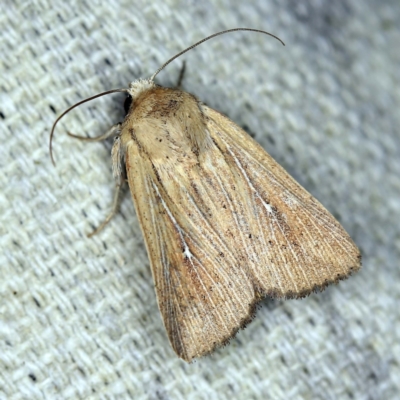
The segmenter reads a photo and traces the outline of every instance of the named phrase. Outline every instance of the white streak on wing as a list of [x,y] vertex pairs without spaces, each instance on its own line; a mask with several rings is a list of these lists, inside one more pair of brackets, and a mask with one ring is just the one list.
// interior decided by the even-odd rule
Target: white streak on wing
[[[278,181],[274,177],[266,168],[255,159],[253,158],[258,164],[261,167],[267,172],[271,180],[285,191],[288,199],[293,198],[295,202],[302,205],[300,207],[303,212],[310,216],[309,220],[310,220],[318,232],[321,232],[320,228],[316,225],[314,221],[316,214],[311,213],[304,203],[299,199],[293,196],[290,191]],[[335,235],[337,227],[330,220],[325,218],[324,214],[319,214],[318,217],[321,222],[325,222],[327,232],[336,243],[348,254],[350,253],[343,246],[337,235]],[[315,240],[313,236],[310,232],[307,226],[305,226],[301,219],[295,214],[297,221],[304,227],[304,231],[312,242]],[[324,234],[321,235],[322,240],[330,249],[332,254],[335,254],[331,246],[327,241]],[[315,267],[316,266],[312,264],[315,276],[320,276]],[[338,259],[343,271],[346,272],[342,262]],[[308,253],[304,251],[304,247],[301,245],[304,254]],[[249,152],[245,154],[249,156]],[[339,233],[339,238],[342,236]],[[289,200],[285,203],[288,204]]]
[[[338,228],[331,220],[326,218],[325,214],[319,212],[314,214],[310,212],[308,208],[301,199],[296,196],[285,187],[281,182],[276,179],[275,175],[270,172],[267,168],[249,153],[242,148],[239,149],[245,153],[247,158],[251,159],[262,169],[266,172],[271,181],[281,188],[281,190],[287,194],[287,196],[294,198],[300,204],[303,206],[302,208],[307,214],[311,216],[311,220],[318,217],[321,222],[325,223],[325,224],[330,235],[335,241],[347,254],[351,256],[350,252],[344,247],[340,238],[343,236],[339,233],[338,235],[333,235],[337,232]],[[330,247],[332,247],[328,244],[324,238],[325,243]],[[316,226],[317,231],[321,230]],[[256,169],[253,173],[257,174]],[[322,235],[323,238],[325,235]]]
[[[177,296],[176,290],[172,287],[170,273],[168,266],[168,258],[165,253],[163,244],[159,240],[159,248],[161,249],[162,257],[162,261],[165,280],[167,283],[165,286],[163,280],[163,288],[166,288],[166,292],[171,300],[167,300],[168,304],[167,310],[168,314],[172,319],[175,326],[175,330],[178,334],[178,338],[180,342],[181,346],[186,354],[186,345],[181,334],[180,324],[175,316],[177,314],[174,307],[170,307],[174,298],[174,303],[178,309],[177,311],[183,316]],[[192,348],[196,349],[198,346],[198,341],[195,341],[197,334],[193,328],[193,324],[187,323],[185,318],[181,318],[181,323],[186,327],[186,331],[190,331],[191,335],[186,335],[190,340]],[[159,226],[155,219],[154,207],[152,207],[152,221],[156,231],[157,231],[157,238],[163,237],[160,233]],[[197,317],[192,307],[188,307],[193,321],[195,321]],[[198,302],[199,303],[192,305],[198,310],[197,304],[202,305],[202,304],[197,294]],[[178,272],[175,272],[175,278],[178,283],[180,281]],[[148,183],[146,179],[146,187],[150,199]],[[162,201],[160,194],[156,186],[156,191]],[[150,177],[151,184],[154,188],[155,185]],[[203,314],[204,312],[204,306],[203,308]]]
[[[163,265],[162,272],[163,270],[164,279],[160,279],[155,283],[159,284],[161,280],[162,287],[162,291],[169,294],[169,296],[172,300],[172,296],[176,297],[175,291],[171,287],[170,276],[170,272],[167,267],[167,261],[165,255],[164,247],[160,242],[159,247],[161,251],[161,264]],[[183,341],[179,327],[178,322],[175,315],[175,310],[171,310],[171,301],[167,300],[167,313],[168,317],[172,320],[175,326],[175,330],[178,334],[178,338],[183,347]],[[153,202],[149,200],[149,205],[151,213],[154,230],[157,234],[157,238],[161,237],[159,229],[159,225],[156,223]],[[148,199],[152,199],[151,198],[148,179],[144,180]],[[188,328],[192,331],[192,335],[194,338],[194,333],[191,326]],[[177,301],[176,303],[179,309],[179,304]],[[186,326],[185,322],[182,323]]]
[[[302,205],[301,210],[305,213],[310,216],[310,220],[316,229],[317,231],[321,232],[320,228],[315,224],[314,219],[318,218],[321,223],[324,223],[326,228],[326,233],[344,250],[346,254],[351,255],[340,239],[343,236],[339,233],[337,233],[337,226],[333,224],[330,220],[326,218],[324,214],[316,214],[312,213],[306,205],[299,199],[299,203]],[[309,230],[302,222],[300,218],[296,215],[297,220],[305,227],[305,231],[312,242],[314,239]],[[321,234],[322,241],[330,248],[332,254],[334,254],[332,247],[326,239],[326,235]],[[290,196],[290,192],[276,180],[272,179],[275,183],[282,187],[282,188],[287,194],[287,196]],[[341,260],[338,260],[342,266],[342,270],[346,271],[341,262]],[[268,170],[260,164],[259,164],[266,171]],[[272,175],[269,176],[272,177]],[[298,199],[295,200],[298,201]]]
[[[325,214],[321,213],[312,213],[306,205],[298,198],[293,195],[287,188],[274,178],[274,175],[269,172],[257,159],[253,158],[254,161],[268,174],[270,179],[284,191],[286,192],[287,196],[292,197],[300,204],[302,205],[301,209],[308,215],[309,215],[311,220],[317,231],[321,231],[319,227],[314,223],[314,219],[317,217],[321,222],[325,224],[326,230],[332,239],[351,257],[350,253],[345,247],[340,239],[343,236],[337,232],[338,227],[334,224],[333,224],[331,220],[326,218]],[[331,250],[332,254],[334,253],[333,249],[329,243],[325,238],[326,235],[322,234],[321,237],[322,239]],[[310,233],[307,227],[305,227],[305,230],[311,240],[313,237]],[[298,216],[297,219],[304,227],[304,225]],[[250,154],[246,152],[246,156],[250,157]],[[341,268],[345,271],[345,268]]]
[[[246,244],[246,242],[243,237],[242,230],[237,220],[235,212],[227,194],[218,176],[216,176],[218,182],[220,186],[221,190],[224,194],[227,201],[230,206],[231,212],[237,226],[237,230],[239,233],[248,258],[249,260],[251,259],[248,248]],[[283,294],[284,291],[281,282],[280,275],[275,272],[275,276],[278,283],[282,291]],[[263,240],[265,245],[266,245],[263,231],[261,228],[260,231],[263,236]],[[250,253],[258,257],[258,254],[254,253],[250,248]],[[276,243],[277,241],[272,228],[271,226],[271,231],[274,236],[275,240]],[[281,253],[281,251],[279,247],[278,246],[280,253]],[[282,260],[283,258],[282,253],[281,255]]]
[[[272,215],[282,234],[285,238],[288,245],[296,261],[298,261],[297,255],[295,253],[290,243],[287,239],[279,223],[274,214],[271,206],[268,203],[267,204],[254,187],[247,175],[244,169],[226,141],[224,140],[226,147],[233,158],[238,167],[249,186],[253,192],[259,199],[269,214]],[[298,288],[292,274],[290,269],[285,261],[285,268],[294,285],[297,292]],[[275,273],[276,281],[277,281],[283,293],[285,292],[282,288],[281,282],[279,274]],[[275,235],[273,226],[271,226],[271,221],[269,221],[270,226],[270,230],[273,236],[276,243],[278,244],[278,242]],[[282,260],[285,260],[279,245],[278,246],[278,250],[280,254]],[[266,247],[265,237],[264,239],[263,229],[260,228],[260,232],[262,233],[263,237],[264,244]],[[301,269],[304,277],[308,282],[308,279],[302,267]],[[217,127],[219,126],[213,121]],[[221,137],[222,141],[224,139]]]
[[[266,172],[269,178],[273,183],[281,188],[282,192],[285,192],[287,196],[292,198],[296,200],[302,206],[301,208],[307,211],[309,215],[313,216],[314,218],[317,217],[329,227],[331,233],[337,232],[338,228],[332,221],[331,219],[327,219],[324,213],[320,213],[318,209],[315,210],[318,212],[314,213],[309,212],[308,208],[304,202],[300,198],[295,195],[284,185],[278,180],[276,179],[275,175],[270,172],[266,167],[253,157],[249,153],[242,149],[240,150],[245,153],[247,157],[252,159],[257,165]],[[257,174],[257,171],[254,172]]]
[[[253,160],[261,169],[265,171],[269,178],[273,183],[281,188],[282,192],[285,192],[290,197],[295,198],[298,203],[303,205],[303,208],[307,208],[303,201],[298,197],[288,190],[288,188],[278,180],[275,175],[262,164],[259,160],[255,158],[248,152],[244,148],[240,147],[240,151],[246,154],[246,158]],[[320,219],[328,225],[333,230],[331,231],[336,231],[337,227],[331,220],[323,218],[325,214],[322,214],[322,218],[319,214]],[[225,130],[219,126],[211,117],[209,121],[216,126],[216,130],[220,129]],[[254,173],[257,174],[257,170],[255,170]],[[221,137],[225,143],[227,142]]]
[[[275,269],[267,268],[270,272],[274,273],[275,279],[275,280],[278,284],[283,294],[284,290],[281,282],[281,278],[280,276]],[[261,226],[260,221],[257,217],[257,223],[259,232],[261,233],[262,239],[264,245],[264,249],[268,252],[267,247],[264,231],[264,230]],[[271,225],[271,221],[269,221],[270,229],[276,243],[277,243],[277,241],[274,233],[273,228]],[[246,174],[244,174],[245,178],[247,181],[250,186],[251,184]],[[267,204],[270,209],[271,214],[272,212],[272,208]],[[251,252],[256,255],[259,262],[258,254]],[[257,192],[254,189],[253,194],[254,192],[257,196]],[[240,232],[240,228],[238,225],[238,229]],[[263,199],[260,200],[264,203]],[[239,165],[239,168],[241,168],[241,165]],[[242,236],[242,241],[244,242],[243,238]],[[233,211],[232,213],[234,215],[235,215]]]
[[[275,280],[279,286],[283,294],[284,290],[281,282],[281,278],[279,274],[277,274],[276,269],[274,269],[268,268],[269,271],[271,275],[274,274]],[[260,221],[257,217],[257,221],[258,229],[261,234],[264,247],[265,251],[268,247],[265,239],[264,230],[261,226]],[[233,206],[230,207],[233,218],[234,217],[236,224],[238,226],[238,230],[241,234],[241,230],[238,223],[236,219],[234,210],[232,210]],[[220,186],[223,192],[228,203],[230,204],[229,198],[226,193],[221,182],[219,181]],[[255,255],[257,258],[259,263],[261,264],[259,259],[258,254],[251,249],[251,253]],[[272,234],[273,234],[275,239],[275,235],[272,229],[271,222],[269,222],[271,229]],[[247,251],[247,247],[246,249],[247,257],[250,261],[249,253]],[[242,234],[241,236],[243,244],[244,243],[246,242],[243,238]],[[272,212],[272,208],[268,203],[267,205],[271,208],[270,212]],[[216,176],[216,177],[218,181],[218,176]],[[253,291],[253,288],[249,289]],[[263,202],[262,198],[261,201]],[[246,175],[245,178],[247,178]]]
[[[228,152],[229,152],[246,180],[248,184],[251,189],[262,203],[264,207],[270,214],[274,219],[281,232],[287,243],[291,251],[299,266],[301,266],[298,259],[296,254],[293,249],[277,219],[275,215],[272,210],[272,208],[269,204],[265,202],[253,185],[246,173],[240,162],[235,155],[228,145],[226,144]],[[286,269],[289,274],[293,284],[298,292],[298,288],[292,274],[291,269],[286,267],[288,266],[285,264]],[[301,270],[305,279],[308,281],[308,279],[302,267]],[[280,246],[277,247],[281,254]],[[271,226],[272,231],[273,233],[273,229]]]
[[192,255],[193,256],[185,240],[184,239],[181,227],[180,227],[175,218],[169,209],[164,200],[159,192],[157,185],[152,182],[153,187],[155,190],[163,206],[167,213],[175,228],[179,234],[181,241],[184,247],[184,253],[187,258],[191,259]]
[[[281,281],[281,277],[276,268],[270,267],[269,266],[268,270],[274,274],[275,278],[275,280],[278,284],[283,294],[285,291],[282,285]],[[263,252],[268,253],[268,247],[267,245],[264,230],[265,229],[261,226],[260,219],[256,217],[259,232],[261,233],[263,243],[265,251]],[[282,259],[284,258],[277,240],[275,234],[274,229],[273,227],[270,219],[268,219],[269,226],[274,240],[277,245]],[[257,193],[253,192],[252,197],[254,202],[254,193],[257,197]]]
[[[352,260],[353,256],[353,245],[348,241],[342,241],[343,237],[340,226],[337,226],[331,218],[322,211],[317,206],[313,208],[314,212],[310,212],[310,207],[300,198],[293,193],[283,184],[279,181],[273,173],[266,168],[263,164],[244,149],[241,146],[240,149],[246,156],[250,161],[250,159],[262,170],[267,174],[272,183],[281,188],[282,192],[286,194],[289,198],[293,199],[304,212],[309,215],[311,220],[317,231],[321,232],[321,230],[314,221],[314,219],[320,220],[320,223],[324,225],[326,232],[332,239]],[[340,257],[337,261],[341,266],[345,274],[347,273],[344,257]],[[327,239],[325,234],[321,234],[322,239],[333,255],[334,253],[330,244]],[[311,240],[313,238],[307,227],[304,227],[307,234]],[[220,127],[211,117],[209,121],[217,127]],[[304,225],[298,216],[297,220],[304,226]],[[257,176],[257,167],[254,172]],[[320,276],[316,272],[314,276]],[[302,244],[301,246],[305,255],[304,250]],[[313,266],[314,270],[315,272],[315,266]]]
[[[220,318],[228,333],[230,334],[230,331],[226,325],[224,319],[219,312],[218,308],[216,307],[203,282],[200,277],[194,264],[192,260],[193,255],[190,251],[189,247],[184,239],[182,230],[159,192],[157,185],[152,182],[154,188],[157,194],[160,199],[162,204],[179,235],[184,247],[184,254],[191,255],[188,258],[198,278],[198,279],[202,286],[205,294],[207,294],[209,300],[212,305],[214,310],[216,311]],[[196,291],[196,294],[207,318],[209,320],[210,326],[214,327],[215,334],[218,338],[218,333],[215,328],[215,326],[210,319],[209,315],[204,308],[203,304]]]
[[[237,220],[235,212],[227,194],[221,182],[218,177],[217,175],[216,177],[221,188],[221,190],[224,194],[227,201],[230,206],[230,209],[233,217],[237,226],[237,230],[240,234],[241,235],[242,243],[244,243],[245,250],[247,255],[247,257],[250,261],[251,258],[248,251],[246,244],[245,246],[245,241],[242,234],[242,229],[241,229]],[[282,292],[284,292],[284,290],[281,282],[281,278],[279,274],[278,274],[276,270],[271,270],[273,271],[275,276],[275,280],[278,284]],[[258,221],[258,227],[263,239],[264,247],[267,248],[266,242],[264,234],[264,230],[263,230]],[[254,253],[252,249],[250,249],[251,254],[255,255],[257,257],[258,261],[259,263],[260,261],[257,253]],[[277,241],[273,230],[271,226],[271,231],[274,237],[276,243]]]

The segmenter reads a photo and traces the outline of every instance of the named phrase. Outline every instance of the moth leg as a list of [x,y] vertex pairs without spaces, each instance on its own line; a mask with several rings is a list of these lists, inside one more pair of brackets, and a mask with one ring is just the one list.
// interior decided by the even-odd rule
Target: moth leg
[[112,165],[113,173],[116,183],[116,187],[112,207],[111,211],[104,221],[102,222],[100,226],[91,233],[86,236],[91,237],[98,233],[104,228],[117,212],[119,207],[119,200],[122,187],[125,180],[123,175],[122,164],[121,162],[122,158],[122,153],[120,136],[115,137],[115,138],[111,153],[112,157]]
[[67,132],[68,135],[74,138],[84,141],[91,142],[95,142],[104,140],[112,136],[114,136],[118,135],[121,131],[121,123],[117,123],[119,124],[114,124],[107,132],[102,135],[93,138],[89,137],[82,136],[76,135],[68,131]]
[[176,88],[181,89],[182,85],[182,83],[186,68],[186,61],[184,60],[182,64],[182,65],[178,79],[177,83]]
[[113,201],[112,209],[108,216],[106,218],[94,231],[87,235],[88,239],[89,238],[95,235],[101,231],[109,222],[114,216],[117,212],[119,207],[119,200],[121,189],[121,185],[116,185],[116,188]]

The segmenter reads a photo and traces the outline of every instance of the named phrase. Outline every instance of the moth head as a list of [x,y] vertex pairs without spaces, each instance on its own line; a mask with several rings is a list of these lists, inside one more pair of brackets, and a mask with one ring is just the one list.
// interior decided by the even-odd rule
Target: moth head
[[132,103],[133,102],[143,93],[155,87],[156,86],[153,80],[149,79],[141,79],[134,81],[129,84],[129,88],[127,90],[128,95],[125,100],[124,105],[124,109],[126,114],[128,114]]

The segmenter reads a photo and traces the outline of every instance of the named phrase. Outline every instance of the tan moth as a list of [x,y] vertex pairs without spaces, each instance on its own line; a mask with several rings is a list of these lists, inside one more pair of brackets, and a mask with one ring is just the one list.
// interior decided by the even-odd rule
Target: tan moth
[[112,151],[112,165],[117,187],[112,213],[94,233],[99,231],[111,218],[117,208],[119,190],[123,182],[123,162],[148,253],[159,307],[170,342],[177,355],[187,361],[206,354],[227,342],[252,319],[256,304],[265,296],[276,298],[300,298],[347,277],[361,267],[360,252],[345,230],[325,208],[302,187],[245,132],[228,118],[202,103],[194,96],[181,90],[162,87],[154,83],[155,76],[175,58],[208,39],[232,31],[243,30],[259,32],[278,38],[266,32],[247,28],[238,28],[217,33],[202,40],[170,59],[149,79],[132,82],[128,88],[108,91],[79,102],[63,113],[54,123],[50,137],[50,152],[53,161],[51,142],[56,124],[71,109],[85,102],[106,94],[127,91],[130,101],[124,121],[115,125],[104,135],[92,139],[70,135],[85,140],[99,141],[115,135]]

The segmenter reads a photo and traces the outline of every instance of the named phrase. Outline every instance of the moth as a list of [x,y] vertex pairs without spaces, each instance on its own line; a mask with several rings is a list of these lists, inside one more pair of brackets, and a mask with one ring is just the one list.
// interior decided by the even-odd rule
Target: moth
[[82,139],[95,141],[114,136],[115,140],[112,150],[112,164],[117,188],[112,212],[96,232],[108,222],[117,209],[119,190],[124,180],[124,168],[149,257],[159,307],[170,343],[178,356],[188,362],[213,351],[217,347],[228,343],[231,338],[253,318],[256,304],[264,297],[279,298],[300,298],[347,277],[361,267],[360,251],[338,221],[310,194],[302,187],[255,141],[243,130],[225,116],[204,104],[193,95],[176,88],[167,88],[155,84],[154,78],[163,68],[180,55],[212,37],[238,30],[257,31],[278,38],[266,32],[245,28],[238,28],[217,33],[206,38],[171,58],[149,79],[134,81],[128,88],[108,91],[79,102],[63,113],[54,123],[50,137],[50,153],[54,164],[51,145],[56,123],[71,109],[85,102],[106,94],[122,91],[128,94],[125,120],[115,125],[104,135],[92,139],[71,135]]

